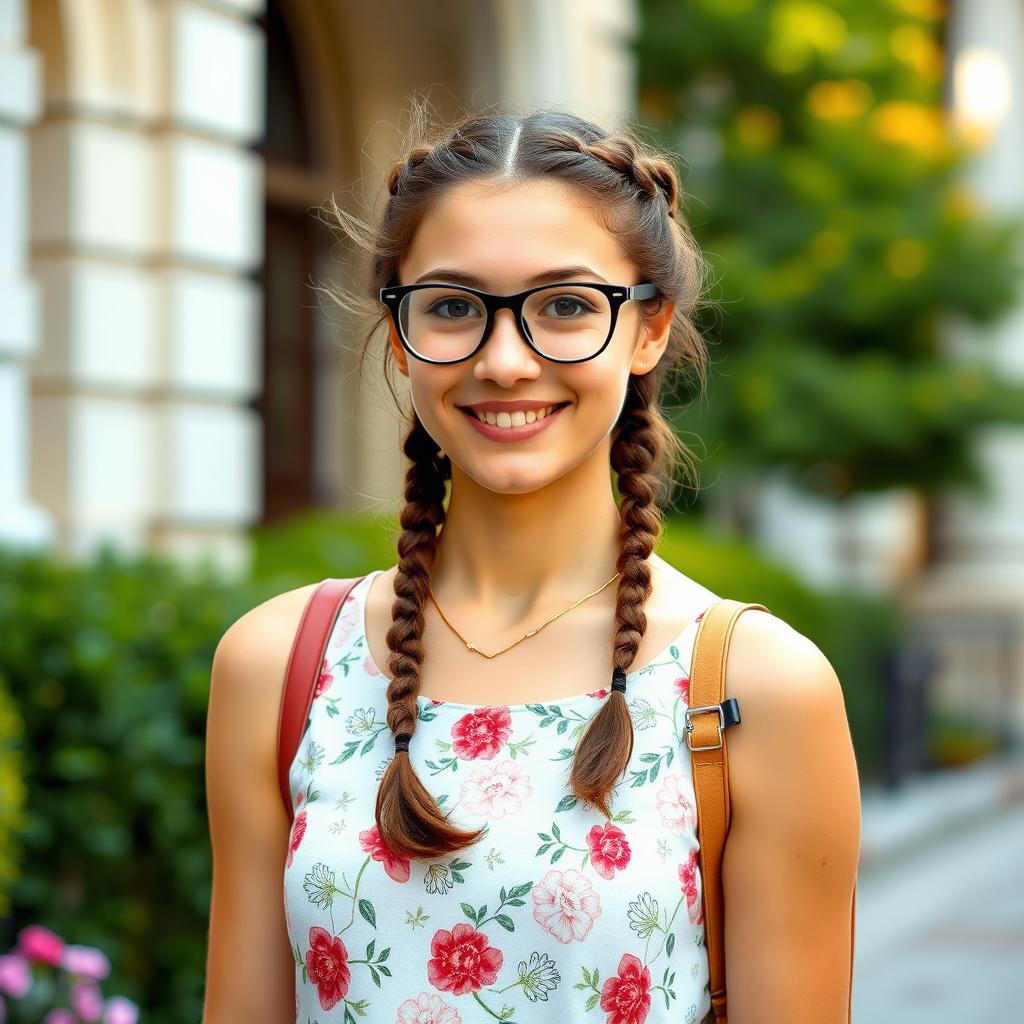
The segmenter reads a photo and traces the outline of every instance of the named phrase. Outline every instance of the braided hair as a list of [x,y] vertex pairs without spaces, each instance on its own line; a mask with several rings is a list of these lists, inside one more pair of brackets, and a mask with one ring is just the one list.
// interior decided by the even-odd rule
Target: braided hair
[[[416,142],[384,174],[387,195],[379,223],[371,229],[330,200],[332,218],[370,255],[369,289],[376,330],[388,321],[376,300],[379,289],[393,279],[425,209],[448,187],[473,179],[505,183],[552,177],[574,185],[594,201],[594,211],[638,269],[640,280],[655,282],[659,295],[640,304],[642,315],[655,316],[664,300],[676,304],[667,349],[652,372],[630,376],[625,401],[613,432],[611,462],[621,499],[612,686],[580,737],[570,766],[569,783],[573,796],[609,816],[611,793],[628,765],[633,749],[633,727],[623,683],[648,626],[644,606],[652,591],[650,559],[662,531],[662,505],[675,481],[671,470],[682,462],[693,472],[693,457],[671,428],[659,404],[659,390],[671,371],[693,372],[704,387],[708,350],[694,322],[707,268],[687,226],[677,216],[681,188],[674,165],[625,128],[612,133],[567,112],[539,109],[524,114],[479,112],[432,134],[423,110],[414,106]],[[416,729],[428,584],[445,513],[444,501],[452,464],[412,410],[402,448],[409,461],[400,516],[392,621],[385,638],[389,649],[386,721],[396,739],[396,750],[379,783],[375,814],[380,837],[395,852],[408,857],[432,858],[446,855],[479,841],[487,829],[462,830],[449,820],[417,775],[408,754],[408,741]],[[355,313],[364,305],[328,288],[331,296]]]

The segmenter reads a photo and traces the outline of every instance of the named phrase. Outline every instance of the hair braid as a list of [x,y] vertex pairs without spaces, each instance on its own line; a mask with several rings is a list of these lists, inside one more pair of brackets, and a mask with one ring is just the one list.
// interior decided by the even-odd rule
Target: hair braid
[[[657,500],[661,477],[653,471],[662,454],[661,433],[653,407],[657,395],[649,374],[637,378],[627,396],[619,431],[611,449],[611,463],[618,476],[618,488],[622,496],[621,507],[620,554],[616,565],[621,574],[617,588],[613,666],[627,671],[635,659],[647,622],[643,607],[652,590],[649,557],[656,546],[663,524]],[[628,765],[633,751],[633,726],[624,692],[612,689],[588,724],[577,745],[570,772],[570,785],[577,798],[594,806],[610,818],[609,796]]]
[[[388,685],[386,720],[392,734],[415,733],[421,668],[424,652],[422,637],[424,622],[423,608],[428,597],[428,577],[436,554],[437,528],[444,522],[445,483],[450,465],[415,413],[402,449],[412,462],[406,476],[405,503],[400,516],[401,533],[397,545],[399,558],[394,583],[395,600],[387,638],[391,679]],[[451,825],[420,780],[406,751],[397,751],[382,778],[378,791],[375,811],[378,830],[384,843],[395,852],[409,857],[434,857],[455,851],[481,838],[487,829],[464,831]]]

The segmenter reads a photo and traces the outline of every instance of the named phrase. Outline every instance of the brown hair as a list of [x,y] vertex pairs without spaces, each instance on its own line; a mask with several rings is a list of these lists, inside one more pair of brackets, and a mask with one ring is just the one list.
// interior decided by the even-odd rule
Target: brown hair
[[[636,265],[640,280],[655,282],[659,295],[640,304],[642,317],[655,316],[664,301],[676,303],[667,348],[653,371],[630,377],[623,409],[613,431],[611,465],[617,475],[621,522],[613,666],[628,672],[648,624],[643,607],[652,590],[649,560],[663,529],[660,502],[667,499],[678,463],[694,469],[692,456],[666,420],[659,401],[660,386],[671,373],[693,373],[703,389],[706,384],[707,349],[693,317],[702,299],[707,266],[690,232],[677,215],[681,190],[675,167],[627,126],[612,133],[562,110],[533,108],[530,112],[478,111],[447,127],[429,126],[424,110],[413,101],[411,143],[386,172],[387,200],[377,224],[372,226],[340,208],[332,197],[325,206],[331,220],[368,255],[368,282],[362,297],[328,285],[323,289],[347,311],[372,315],[371,337],[389,318],[377,291],[393,279],[425,211],[448,187],[472,180],[515,183],[550,177],[572,184],[593,202],[595,217],[617,237],[623,253]],[[409,460],[400,525],[393,619],[386,638],[390,650],[387,721],[394,735],[416,729],[425,605],[451,464],[412,409],[403,449]],[[461,830],[451,823],[419,779],[407,753],[397,750],[379,784],[375,815],[381,838],[396,854],[430,859],[456,851],[483,838],[487,829]],[[633,749],[633,727],[624,692],[612,688],[580,737],[572,760],[569,784],[575,797],[609,815],[610,792],[628,765]]]

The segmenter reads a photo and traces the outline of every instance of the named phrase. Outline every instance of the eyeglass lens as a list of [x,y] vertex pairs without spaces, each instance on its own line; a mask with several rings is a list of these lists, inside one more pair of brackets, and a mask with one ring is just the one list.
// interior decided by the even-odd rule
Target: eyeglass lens
[[[529,336],[538,350],[551,359],[576,360],[593,356],[608,339],[611,321],[610,300],[600,289],[577,285],[555,285],[540,290],[527,297],[523,307],[523,317]],[[487,319],[486,309],[480,297],[456,287],[438,286],[414,290],[403,297],[399,310],[399,320],[408,345],[422,358],[437,361],[449,361],[467,357],[479,345]]]

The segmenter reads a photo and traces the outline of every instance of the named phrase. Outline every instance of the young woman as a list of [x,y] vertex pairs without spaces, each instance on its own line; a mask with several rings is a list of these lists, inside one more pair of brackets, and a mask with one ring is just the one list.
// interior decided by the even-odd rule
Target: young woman
[[[224,634],[214,660],[209,714],[207,776],[214,868],[205,1019],[209,1022],[366,1021],[383,1024],[474,1024],[486,1021],[696,1022],[710,1011],[695,800],[683,722],[693,641],[701,615],[720,597],[654,554],[671,469],[686,455],[659,408],[660,387],[676,371],[704,373],[708,354],[693,322],[706,266],[677,212],[680,185],[671,164],[628,132],[607,132],[568,113],[546,110],[527,115],[479,114],[390,167],[381,225],[363,238],[372,256],[369,294],[413,403],[403,449],[409,460],[397,564],[362,577],[342,607],[290,779],[295,824],[282,808],[274,768],[283,669],[312,585],[276,597],[247,613]],[[729,1024],[840,1024],[848,1019],[851,899],[861,838],[858,776],[839,680],[816,644],[770,613],[748,608],[734,630],[725,689],[742,707],[742,724],[727,736],[732,819],[723,865]]]

